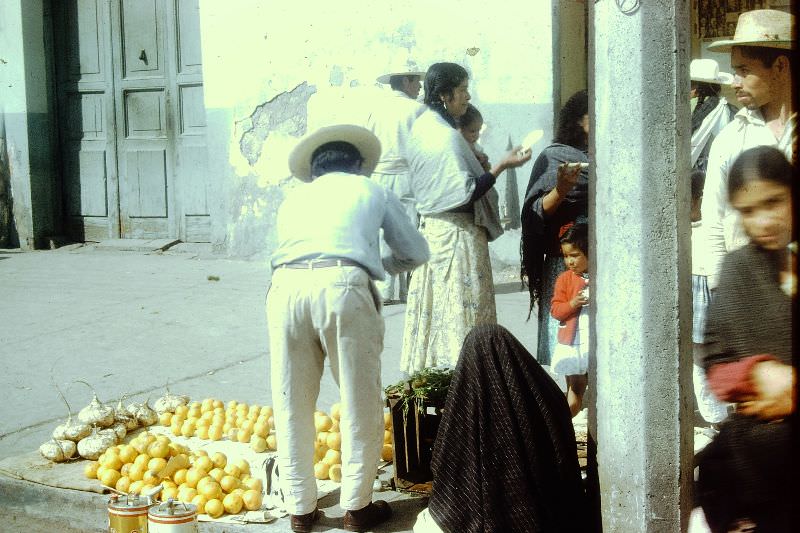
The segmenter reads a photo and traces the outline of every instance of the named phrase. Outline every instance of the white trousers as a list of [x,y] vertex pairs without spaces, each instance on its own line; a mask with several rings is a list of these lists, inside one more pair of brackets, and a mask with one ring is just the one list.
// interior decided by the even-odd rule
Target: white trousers
[[293,269],[279,268],[274,272],[266,303],[271,363],[271,380],[278,447],[279,476],[287,511],[295,516],[313,512],[317,504],[317,490],[313,466],[315,435],[314,414],[326,355],[340,391],[342,410],[340,422],[342,463],[342,475],[340,505],[344,510],[358,510],[370,503],[383,440],[382,390],[380,380],[384,324],[376,291],[367,273],[358,267],[332,267],[313,269]]

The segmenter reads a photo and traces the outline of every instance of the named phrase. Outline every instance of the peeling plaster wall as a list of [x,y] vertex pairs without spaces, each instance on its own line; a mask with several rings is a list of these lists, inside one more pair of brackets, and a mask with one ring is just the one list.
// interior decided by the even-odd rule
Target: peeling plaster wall
[[[487,8],[485,3],[472,0],[434,4],[421,0],[395,2],[374,10],[365,9],[363,2],[344,0],[334,3],[269,3],[256,0],[200,0],[205,100],[209,130],[210,167],[213,176],[212,239],[216,251],[232,256],[267,260],[275,247],[274,218],[286,188],[294,185],[285,162],[295,139],[307,130],[309,101],[315,93],[359,100],[360,91],[374,88],[376,77],[411,56],[423,68],[439,60],[459,63],[469,70],[472,101],[483,113],[486,125],[480,142],[493,161],[501,157],[510,141],[517,144],[531,129],[544,129],[546,137],[534,147],[534,156],[549,143],[553,113],[552,1],[510,1],[500,10]],[[518,196],[523,196],[530,172],[531,163],[516,171]],[[498,180],[498,193],[505,198],[506,177]]]

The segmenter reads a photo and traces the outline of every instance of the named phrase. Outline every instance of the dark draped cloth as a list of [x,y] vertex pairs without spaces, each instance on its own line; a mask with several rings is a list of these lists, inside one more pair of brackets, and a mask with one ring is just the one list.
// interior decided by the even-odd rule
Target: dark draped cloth
[[[713,532],[727,532],[731,521],[746,517],[755,521],[759,531],[790,531],[790,511],[796,502],[796,481],[793,477],[792,431],[794,416],[783,421],[768,423],[752,417],[734,414],[723,423],[717,437],[697,455],[698,467],[697,501],[702,507]],[[786,257],[750,244],[727,255],[724,260],[718,286],[709,308],[706,336],[707,348],[704,365],[707,370],[715,364],[732,362],[756,355],[770,354],[783,363],[792,365],[792,299],[781,290],[779,277],[780,263]]]
[[[719,104],[720,100],[720,96],[711,96],[706,98],[699,102],[692,112],[691,119],[691,130],[692,134],[702,125],[703,121]],[[712,134],[706,143],[693,168],[706,173],[709,152],[715,136]],[[736,114],[737,110],[734,106],[728,103],[729,121]]]
[[582,484],[570,411],[563,392],[522,345],[501,325],[476,326],[466,338],[453,376],[435,443],[432,457],[433,487],[429,505],[429,513],[444,531],[453,533],[502,532],[588,532],[589,513]]
[[521,247],[521,277],[526,280],[530,296],[530,310],[538,301],[542,293],[543,273],[545,255],[561,256],[558,233],[560,228],[567,223],[588,219],[588,169],[582,169],[576,187],[569,193],[553,215],[549,217],[545,216],[542,206],[542,198],[556,186],[558,166],[568,162],[589,162],[586,151],[570,146],[556,143],[545,148],[535,161],[527,188],[521,215],[522,232]]

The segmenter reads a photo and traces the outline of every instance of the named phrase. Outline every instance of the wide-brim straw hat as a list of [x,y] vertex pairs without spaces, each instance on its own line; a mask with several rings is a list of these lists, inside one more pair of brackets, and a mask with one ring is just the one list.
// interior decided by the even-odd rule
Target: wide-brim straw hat
[[720,72],[718,63],[714,59],[695,59],[690,62],[690,79],[693,81],[724,85],[730,85],[733,80],[733,75],[726,72]]
[[290,153],[288,160],[289,168],[293,176],[305,182],[312,182],[311,169],[312,155],[316,149],[327,143],[340,141],[352,144],[359,152],[363,160],[361,174],[370,175],[377,165],[381,152],[381,145],[379,139],[369,130],[361,126],[350,124],[338,124],[325,126],[307,134],[300,139]]
[[784,49],[793,49],[795,40],[794,35],[794,15],[783,11],[766,9],[762,10],[754,10],[741,13],[738,18],[735,32],[732,39],[716,41],[708,45],[708,49],[719,52],[729,51],[734,46],[745,46],[764,47]]
[[378,83],[385,84],[390,84],[390,78],[394,76],[418,76],[423,79],[426,74],[426,71],[414,70],[403,70],[401,69],[396,71],[390,72],[377,77],[376,80]]

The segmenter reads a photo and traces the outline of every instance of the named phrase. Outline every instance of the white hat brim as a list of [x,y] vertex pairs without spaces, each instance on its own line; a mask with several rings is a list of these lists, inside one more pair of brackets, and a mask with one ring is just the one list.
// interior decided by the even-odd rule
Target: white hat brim
[[717,78],[705,78],[697,76],[690,77],[691,81],[703,82],[707,83],[723,85],[728,85],[732,84],[734,78],[732,74],[725,72],[718,72]]
[[363,160],[361,174],[370,175],[376,166],[381,154],[381,144],[377,137],[369,130],[361,126],[349,124],[340,124],[322,127],[302,137],[290,153],[288,160],[289,168],[293,176],[302,181],[307,182],[312,181],[311,170],[311,158],[316,149],[327,143],[339,141],[351,144],[358,150]]
[[782,40],[768,41],[764,40],[756,41],[728,40],[721,40],[710,43],[707,48],[710,50],[717,52],[728,52],[735,46],[741,46],[762,47],[784,49],[791,50],[793,47],[793,41],[787,40]]
[[391,76],[418,76],[422,78],[426,75],[426,71],[402,71],[398,72],[393,72],[384,74],[376,78],[376,82],[383,84],[389,84]]

